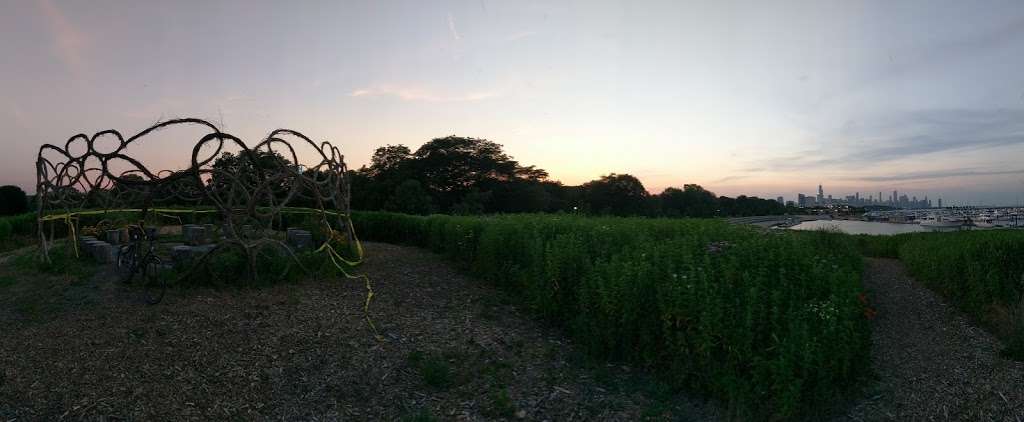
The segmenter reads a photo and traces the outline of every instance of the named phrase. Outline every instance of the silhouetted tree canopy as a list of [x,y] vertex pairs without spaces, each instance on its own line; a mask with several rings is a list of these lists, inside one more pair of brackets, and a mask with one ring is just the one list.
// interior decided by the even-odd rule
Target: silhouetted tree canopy
[[538,212],[579,212],[627,216],[678,217],[705,217],[785,213],[785,208],[776,201],[742,196],[736,199],[718,196],[696,184],[686,184],[681,188],[670,187],[658,195],[651,195],[636,177],[626,174],[610,174],[578,186],[566,186],[559,182],[550,180],[548,172],[533,165],[524,166],[505,153],[501,145],[484,139],[450,136],[429,141],[414,152],[406,145],[389,145],[376,149],[369,164],[351,173],[352,205],[355,209],[374,210],[390,210],[419,214],[434,212],[461,214]]
[[27,212],[28,208],[28,201],[26,193],[20,187],[12,185],[0,186],[0,215],[13,215]]
[[421,185],[418,181],[409,179],[398,185],[393,194],[385,204],[385,210],[410,214],[417,214],[424,215],[432,213],[436,210],[431,197]]
[[584,200],[590,212],[601,214],[609,214],[623,216],[646,214],[645,209],[646,200],[649,195],[641,182],[634,176],[627,174],[619,174],[611,173],[596,180],[585,183],[582,187],[584,194]]

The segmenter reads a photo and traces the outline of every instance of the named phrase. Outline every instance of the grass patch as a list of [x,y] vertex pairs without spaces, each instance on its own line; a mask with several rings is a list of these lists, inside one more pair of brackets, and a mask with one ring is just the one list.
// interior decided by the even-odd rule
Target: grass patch
[[497,418],[512,418],[515,414],[516,408],[506,388],[502,388],[490,393],[488,398],[489,402],[483,413],[486,416]]
[[418,371],[425,385],[439,389],[446,389],[454,385],[454,377],[453,372],[446,359],[439,355],[435,354],[429,354],[419,351],[415,351],[410,353],[407,359],[410,365]]

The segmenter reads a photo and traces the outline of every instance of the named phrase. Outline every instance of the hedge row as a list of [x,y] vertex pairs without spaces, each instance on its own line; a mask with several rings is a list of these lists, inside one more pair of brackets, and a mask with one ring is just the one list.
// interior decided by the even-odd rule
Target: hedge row
[[353,216],[361,238],[424,247],[444,255],[463,269],[506,290],[538,316],[561,327],[597,357],[633,363],[655,370],[675,385],[701,391],[724,402],[738,418],[749,419],[791,417],[819,410],[845,393],[865,375],[869,365],[869,333],[861,301],[861,262],[856,243],[846,236],[830,233],[768,233],[715,220],[659,220],[628,218],[593,218],[545,215],[520,215],[485,217],[415,216],[361,211]]
[[0,217],[0,240],[5,240],[11,236],[36,235],[36,213],[26,213],[13,216]]
[[963,231],[951,233],[925,233],[899,237],[899,257],[913,275],[920,281],[944,296],[962,310],[987,327],[1005,342],[1007,355],[1024,361],[1024,232],[1013,230],[987,230],[983,231]]

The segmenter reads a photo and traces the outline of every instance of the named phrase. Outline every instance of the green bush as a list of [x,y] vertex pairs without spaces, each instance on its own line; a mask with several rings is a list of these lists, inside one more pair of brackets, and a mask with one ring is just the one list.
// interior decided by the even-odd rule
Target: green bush
[[100,266],[87,257],[76,257],[72,246],[65,243],[57,243],[49,251],[49,262],[44,262],[40,257],[40,251],[35,248],[15,256],[12,261],[13,266],[23,271],[32,271],[50,274],[68,274],[83,279],[91,276]]
[[36,235],[36,213],[25,213],[23,214],[5,217],[0,217],[0,221],[3,221],[9,224],[11,228],[11,235],[21,236]]
[[354,223],[363,239],[422,246],[441,254],[468,272],[505,289],[539,317],[563,328],[596,357],[633,363],[655,370],[676,386],[703,391],[725,402],[736,416],[743,419],[782,418],[814,413],[856,385],[869,368],[869,330],[857,297],[861,290],[861,259],[852,237],[834,233],[769,233],[716,220],[673,220],[626,218],[591,218],[555,215],[518,215],[482,217],[420,216],[369,212],[353,214]]
[[883,235],[865,235],[853,235],[859,248],[861,253],[865,256],[881,258],[899,258],[899,247],[915,234]]
[[1009,230],[989,230],[985,231],[964,231],[952,233],[921,233],[907,237],[899,249],[899,257],[918,280],[940,293],[966,313],[982,323],[1007,343],[1006,353],[1018,359],[1024,359],[1024,303],[1022,299],[1024,290],[1024,232]]
[[5,219],[0,219],[0,240],[4,240],[10,237],[12,233],[13,229],[11,223]]

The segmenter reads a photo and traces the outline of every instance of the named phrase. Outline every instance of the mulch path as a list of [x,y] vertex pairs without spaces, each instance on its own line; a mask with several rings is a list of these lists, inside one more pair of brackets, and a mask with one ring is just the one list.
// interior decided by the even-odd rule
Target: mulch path
[[[0,383],[0,420],[432,420],[480,420],[513,419],[561,421],[582,420],[716,420],[716,407],[659,390],[642,372],[628,367],[588,362],[561,333],[538,324],[508,303],[503,294],[460,274],[433,254],[412,248],[366,243],[368,261],[358,270],[370,276],[376,295],[370,309],[382,339],[375,339],[363,317],[364,288],[359,280],[335,280],[246,289],[171,290],[161,305],[144,306],[138,291],[113,281],[103,272],[86,281],[44,276],[37,282],[48,290],[31,305],[21,289],[0,297]],[[10,266],[0,265],[0,276],[19,277]],[[1008,398],[1020,400],[1020,395],[1004,391]]]
[[872,328],[874,370],[879,379],[874,389],[845,416],[843,420],[939,420],[984,421],[1024,421],[1024,363],[1007,360],[1000,355],[1001,344],[992,335],[971,324],[964,315],[946,303],[935,293],[913,280],[899,261],[887,259],[867,259],[864,280],[871,304],[877,311]]

